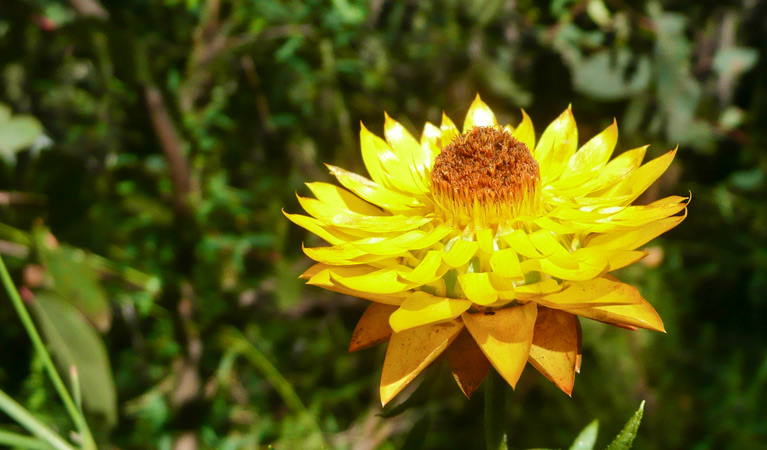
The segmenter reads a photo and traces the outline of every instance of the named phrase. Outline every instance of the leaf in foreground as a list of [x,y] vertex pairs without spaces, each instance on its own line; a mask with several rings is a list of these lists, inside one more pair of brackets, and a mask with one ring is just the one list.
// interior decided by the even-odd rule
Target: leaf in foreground
[[629,420],[618,435],[608,446],[606,450],[627,450],[631,448],[643,415],[645,402],[643,401],[639,408]]

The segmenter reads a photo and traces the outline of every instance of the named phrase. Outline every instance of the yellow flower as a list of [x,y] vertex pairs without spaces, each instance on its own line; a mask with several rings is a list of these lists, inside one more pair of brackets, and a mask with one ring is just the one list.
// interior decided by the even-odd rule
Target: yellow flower
[[640,207],[631,205],[671,164],[675,150],[641,165],[647,146],[624,152],[610,161],[618,137],[615,123],[578,148],[578,132],[570,107],[548,126],[537,141],[532,122],[525,112],[518,127],[500,126],[490,108],[477,96],[469,109],[461,132],[444,113],[440,127],[426,122],[420,141],[386,114],[383,140],[362,126],[360,134],[362,157],[372,180],[332,165],[328,168],[344,188],[324,183],[307,183],[315,198],[298,198],[309,216],[285,214],[290,220],[327,241],[331,246],[303,249],[317,263],[302,275],[310,284],[372,301],[353,333],[350,351],[389,341],[380,388],[382,404],[386,404],[444,351],[459,387],[470,397],[492,366],[513,387],[528,362],[569,396],[581,361],[579,316],[631,329],[642,328],[665,331],[657,313],[635,288],[619,281],[608,273],[641,260],[647,253],[637,249],[680,223],[686,215],[687,197],[671,196]]

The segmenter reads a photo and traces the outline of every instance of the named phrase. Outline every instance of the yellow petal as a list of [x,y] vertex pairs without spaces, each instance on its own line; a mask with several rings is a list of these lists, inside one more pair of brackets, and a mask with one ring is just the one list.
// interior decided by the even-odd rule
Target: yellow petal
[[548,279],[535,283],[527,284],[515,287],[516,296],[521,300],[535,300],[543,294],[547,294],[560,291],[562,287],[556,280]]
[[354,329],[348,351],[352,352],[379,344],[388,341],[392,333],[392,329],[389,325],[389,317],[397,308],[396,306],[376,303],[371,303],[365,311]]
[[539,308],[534,330],[533,340],[529,355],[529,361],[536,369],[565,393],[571,395],[575,379],[575,369],[578,352],[577,318],[570,313],[544,308]]
[[303,272],[299,277],[300,279],[304,279],[308,280],[309,279],[321,271],[322,270],[327,269],[331,266],[321,263],[316,263]]
[[420,203],[417,198],[399,193],[386,188],[355,173],[347,171],[335,166],[327,165],[330,171],[338,180],[342,185],[359,196],[367,201],[390,211],[409,211],[422,205]]
[[681,199],[682,202],[678,203],[665,202],[660,204],[654,201],[652,204],[643,206],[641,205],[625,207],[621,212],[617,213],[610,217],[609,221],[619,226],[626,227],[642,227],[646,225],[676,214],[686,208],[688,204],[688,199],[680,197],[669,197],[676,199]]
[[499,374],[514,388],[527,362],[532,342],[538,307],[533,302],[528,304],[497,310],[492,314],[478,313],[474,314],[464,313],[462,317],[467,328],[477,344]]
[[498,293],[491,283],[488,273],[467,273],[458,275],[458,281],[466,297],[474,303],[485,306],[495,303],[499,298]]
[[332,226],[328,226],[324,224],[316,219],[307,216],[296,214],[289,214],[283,210],[283,214],[292,222],[325,240],[332,245],[337,245],[358,239],[358,238],[342,231]]
[[393,294],[378,294],[350,289],[334,282],[331,278],[330,269],[324,269],[311,277],[307,282],[307,284],[315,285],[331,291],[356,297],[369,300],[378,303],[399,306],[410,293],[406,291]]
[[464,122],[463,133],[465,133],[475,126],[488,127],[492,127],[498,125],[498,123],[493,112],[480,98],[479,94],[477,94],[468,111]]
[[632,201],[640,195],[662,175],[667,170],[674,158],[676,153],[675,149],[642,165],[612,189],[609,195],[616,196],[628,195],[632,199],[627,202]]
[[546,230],[540,230],[528,235],[530,241],[541,254],[546,256],[555,255],[565,255],[569,254],[568,250],[558,241],[554,237],[550,231]]
[[374,267],[367,267],[367,273],[360,273],[347,271],[345,267],[342,267],[330,269],[332,279],[339,284],[353,290],[368,292],[376,294],[391,294],[408,290],[415,286],[413,283],[409,283],[402,280],[401,276],[409,273],[412,269],[402,266],[388,267],[376,270]]
[[455,268],[460,267],[468,263],[476,253],[479,247],[478,243],[475,241],[467,241],[459,239],[453,242],[451,249],[447,251],[443,257],[443,261],[450,267]]
[[494,273],[506,278],[517,279],[524,279],[524,275],[522,271],[517,253],[512,248],[507,248],[493,253],[489,261],[491,267]]
[[638,148],[626,151],[621,154],[607,163],[605,167],[600,170],[596,178],[582,187],[587,192],[592,192],[606,187],[612,184],[624,179],[638,167],[640,166],[646,152],[648,146],[644,146]]
[[612,277],[601,277],[587,281],[570,281],[562,291],[546,295],[535,300],[540,303],[551,308],[578,307],[631,304],[641,304],[642,298],[637,289],[630,285],[623,283]]
[[636,327],[658,331],[665,332],[665,329],[659,316],[652,306],[646,300],[642,299],[640,303],[635,305],[624,305],[598,306],[583,308],[567,308],[565,310],[573,314],[603,322],[626,327]]
[[430,170],[437,155],[441,152],[442,145],[442,130],[429,122],[426,122],[422,133],[420,142],[421,146],[429,155],[430,159],[426,168]]
[[641,251],[619,250],[612,250],[586,247],[578,250],[578,252],[585,253],[594,252],[598,252],[607,258],[609,268],[608,271],[613,271],[630,265],[637,262],[642,259],[648,254],[647,250]]
[[390,339],[382,372],[380,391],[382,405],[386,405],[391,400],[446,349],[463,328],[463,322],[456,320],[449,322],[432,325],[428,325],[393,334]]
[[408,250],[418,250],[430,247],[456,231],[451,227],[440,225],[429,231],[415,230],[407,232],[393,238],[368,238],[355,241],[350,244],[366,253],[392,256],[399,255]]
[[398,310],[393,313],[389,319],[389,323],[394,331],[398,332],[424,325],[442,322],[454,319],[470,308],[472,304],[470,301],[434,296],[426,292],[418,291],[410,295],[402,304]]
[[586,247],[591,248],[602,248],[620,250],[633,250],[641,246],[676,226],[686,218],[686,210],[684,216],[675,216],[663,219],[639,229],[631,231],[625,231],[596,235],[587,241]]
[[439,225],[427,232],[422,232],[423,234],[420,238],[407,244],[409,249],[418,250],[429,247],[447,238],[452,235],[457,233],[457,230],[453,226]]
[[407,167],[411,167],[415,169],[417,173],[421,173],[429,166],[430,162],[431,152],[423,148],[419,142],[398,122],[386,114],[385,115],[384,134],[386,141],[398,157],[401,163]]
[[493,237],[493,233],[492,229],[488,228],[482,228],[476,232],[476,238],[479,245],[481,251],[487,254],[492,254],[494,250]]
[[560,176],[566,164],[575,152],[578,142],[578,136],[576,124],[570,107],[565,111],[546,128],[536,146],[534,156],[539,163],[541,180],[544,185]]
[[349,210],[362,215],[373,216],[384,215],[380,209],[361,199],[357,196],[346,190],[337,186],[328,183],[316,182],[306,184],[318,200],[331,205],[336,208]]
[[333,265],[334,264],[350,264],[350,260],[366,254],[367,253],[349,244],[341,244],[332,246],[309,248],[311,247],[303,247],[303,250],[306,255],[315,261]]
[[409,282],[419,284],[424,284],[433,281],[437,277],[441,277],[447,271],[447,267],[442,265],[442,252],[431,250],[433,251],[428,251],[421,261],[413,270],[410,274],[403,275],[404,279]]
[[534,246],[528,234],[522,230],[518,229],[511,233],[502,236],[502,239],[513,249],[518,253],[528,258],[540,258],[547,255],[543,254]]
[[471,398],[472,395],[480,385],[491,367],[490,363],[485,356],[470,334],[464,329],[447,349],[446,354],[451,370],[456,381],[467,398]]
[[515,129],[512,134],[514,138],[523,143],[532,154],[535,148],[536,138],[533,124],[531,120],[524,110],[521,110],[522,116],[522,121]]
[[569,177],[574,177],[580,179],[590,179],[593,174],[604,167],[611,156],[617,142],[618,134],[617,122],[614,120],[613,124],[584,144],[570,159],[561,178],[565,179]]
[[443,111],[442,120],[440,128],[442,133],[442,149],[446,146],[454,139],[460,134],[457,128],[453,122]]
[[391,162],[398,163],[397,157],[388,146],[385,141],[371,132],[361,123],[360,135],[361,151],[364,163],[373,181],[382,186],[391,189],[394,185],[389,176],[385,170],[385,164]]
[[433,219],[420,216],[407,216],[401,215],[383,216],[379,215],[373,216],[363,215],[322,202],[320,200],[298,196],[299,202],[306,212],[323,222],[330,225],[366,231],[375,231],[380,233],[409,231],[421,227]]
[[524,273],[535,272],[533,271],[542,272],[563,280],[583,281],[592,279],[601,275],[608,270],[608,263],[607,259],[604,255],[597,253],[593,253],[580,259],[575,258],[573,254],[563,257],[558,255],[554,255],[536,260],[526,260],[521,263],[521,267]]

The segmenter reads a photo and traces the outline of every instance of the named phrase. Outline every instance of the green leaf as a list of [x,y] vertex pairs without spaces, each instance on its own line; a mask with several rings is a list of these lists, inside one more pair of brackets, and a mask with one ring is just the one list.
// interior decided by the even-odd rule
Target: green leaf
[[32,145],[38,137],[42,135],[43,129],[39,121],[34,117],[27,115],[18,115],[6,120],[0,122],[0,153],[3,157],[8,158],[13,157],[15,153]]
[[82,390],[83,402],[86,408],[93,413],[103,416],[109,427],[117,422],[117,397],[111,367],[105,346],[98,333],[75,307],[54,293],[43,292],[36,294],[30,308],[34,314],[54,358],[59,366],[59,371],[68,374],[73,366],[76,368]]
[[643,415],[645,402],[643,400],[639,408],[629,420],[618,435],[608,446],[605,450],[627,450],[631,449],[634,440]]
[[591,450],[594,448],[598,434],[599,424],[598,420],[593,420],[590,424],[585,427],[576,438],[568,450]]
[[85,254],[82,250],[63,245],[52,245],[46,241],[50,235],[47,230],[39,229],[35,234],[38,249],[41,259],[53,281],[53,290],[83,313],[87,318],[98,330],[103,332],[109,329],[111,325],[112,315],[108,298],[100,284],[97,272],[89,265]]
[[[627,98],[645,89],[650,81],[651,70],[649,59],[643,56],[637,59],[632,55],[631,51],[625,48],[621,48],[616,51],[602,50],[584,59],[573,66],[573,80],[574,88],[579,92],[599,100],[612,101]],[[636,61],[636,67],[631,70],[632,61]],[[626,75],[631,72],[631,77]]]
[[656,38],[654,52],[654,64],[656,80],[657,98],[665,117],[663,123],[669,140],[678,142],[682,145],[690,145],[701,151],[710,151],[713,147],[714,131],[710,124],[700,119],[696,115],[702,93],[702,85],[693,74],[692,68],[693,46],[685,33],[688,19],[681,14],[664,12],[658,3],[652,3],[648,9],[651,17],[656,25]]
[[727,47],[717,51],[713,59],[712,67],[717,74],[721,77],[733,80],[751,69],[756,64],[759,55],[756,49],[744,47]]

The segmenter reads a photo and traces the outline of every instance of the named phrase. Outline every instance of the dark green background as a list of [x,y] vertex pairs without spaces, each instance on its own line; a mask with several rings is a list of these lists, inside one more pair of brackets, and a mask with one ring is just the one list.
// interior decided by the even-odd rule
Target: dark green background
[[[680,145],[673,167],[641,200],[693,193],[687,221],[657,241],[666,255],[656,268],[638,265],[617,274],[638,286],[664,319],[668,334],[626,331],[584,320],[584,362],[570,399],[529,367],[509,399],[508,429],[511,448],[565,447],[592,418],[601,420],[600,446],[607,444],[643,399],[648,402],[635,449],[767,449],[767,189],[767,52],[767,4],[761,1],[727,2],[523,1],[431,2],[128,0],[10,0],[0,5],[0,100],[17,114],[37,117],[50,141],[45,149],[2,152],[0,191],[20,193],[0,206],[0,223],[33,235],[0,229],[1,251],[18,282],[40,295],[54,292],[100,327],[114,377],[95,368],[91,388],[114,381],[118,403],[94,395],[89,418],[104,448],[171,448],[179,438],[194,436],[198,448],[318,448],[317,424],[333,448],[484,448],[481,392],[468,402],[441,362],[406,412],[390,419],[379,418],[377,386],[385,347],[347,355],[348,339],[367,302],[305,286],[296,277],[308,264],[299,244],[320,242],[286,220],[280,211],[299,212],[294,192],[306,194],[305,181],[331,181],[323,162],[364,173],[358,146],[359,120],[380,134],[384,110],[419,135],[424,121],[438,122],[443,109],[459,124],[477,92],[504,122],[517,123],[523,106],[539,131],[571,103],[583,142],[617,118],[621,134],[618,151],[650,143],[649,157]],[[8,302],[0,311],[0,388],[66,432],[68,422]],[[62,243],[112,260],[109,271],[74,250],[46,251],[44,226]],[[42,286],[23,276],[24,266],[43,262],[51,273]],[[243,332],[253,347],[237,345],[234,328]],[[130,283],[125,268],[140,270]],[[64,268],[55,273],[52,257]]]

